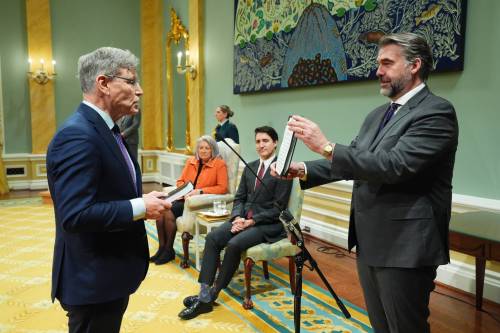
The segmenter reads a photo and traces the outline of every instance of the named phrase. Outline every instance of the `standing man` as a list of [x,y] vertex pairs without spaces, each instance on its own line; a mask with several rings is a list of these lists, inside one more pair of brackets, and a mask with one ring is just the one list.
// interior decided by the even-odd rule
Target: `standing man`
[[136,114],[128,115],[123,116],[120,120],[118,124],[122,136],[125,141],[129,147],[129,151],[139,163],[138,156],[139,130],[141,119],[141,112],[137,112]]
[[368,114],[356,138],[349,146],[329,142],[315,123],[302,117],[295,116],[288,126],[311,151],[324,155],[325,159],[302,163],[293,163],[288,176],[301,177],[303,187],[308,188],[338,180],[354,180],[351,207],[348,242],[350,251],[356,245],[358,271],[366,302],[371,324],[377,333],[420,333],[431,332],[428,322],[430,293],[433,289],[437,266],[449,263],[448,231],[451,209],[453,167],[458,139],[458,126],[455,111],[450,102],[431,93],[425,83],[433,64],[431,51],[425,39],[411,33],[402,33],[384,36],[379,42],[378,65],[377,75],[380,81],[380,93],[390,99],[390,104],[382,105]]
[[129,51],[108,47],[103,47],[80,57],[78,63],[78,71],[83,94],[83,101],[72,116],[62,125],[50,143],[47,153],[47,171],[49,188],[54,204],[56,227],[52,279],[52,299],[57,298],[67,313],[69,332],[94,332],[119,333],[122,318],[128,304],[129,295],[136,291],[147,272],[149,255],[143,218],[157,219],[170,205],[156,197],[164,193],[153,192],[143,196],[140,170],[136,160],[127,150],[116,123],[122,116],[137,114],[139,99],[143,92],[139,84],[136,71],[138,59]]
[[[243,171],[238,189],[236,194],[230,219],[207,235],[201,269],[198,281],[200,285],[200,295],[186,297],[183,302],[186,308],[179,313],[179,317],[183,319],[192,319],[200,314],[212,311],[213,307],[213,302],[217,299],[219,292],[229,284],[240,263],[242,252],[251,247],[264,242],[275,242],[287,236],[282,223],[279,219],[280,210],[276,207],[275,202],[281,207],[287,206],[292,186],[292,182],[271,177],[269,165],[276,160],[275,152],[278,141],[278,135],[272,127],[264,126],[255,129],[255,143],[259,159],[249,163],[249,167],[263,180],[263,185],[247,167]],[[216,279],[220,252],[225,248],[224,260]]]

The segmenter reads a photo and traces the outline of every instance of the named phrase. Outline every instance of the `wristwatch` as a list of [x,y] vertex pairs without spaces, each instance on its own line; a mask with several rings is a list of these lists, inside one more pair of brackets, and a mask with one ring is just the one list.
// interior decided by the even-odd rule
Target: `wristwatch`
[[200,195],[203,194],[203,190],[202,189],[198,190],[201,192],[199,193]]
[[321,155],[325,157],[325,158],[329,158],[332,155],[333,151],[333,147],[332,143],[328,142],[323,148]]

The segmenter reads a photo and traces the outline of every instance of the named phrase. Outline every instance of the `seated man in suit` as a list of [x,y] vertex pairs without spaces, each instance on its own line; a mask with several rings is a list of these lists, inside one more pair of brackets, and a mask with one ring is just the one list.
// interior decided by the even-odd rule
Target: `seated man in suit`
[[[207,235],[201,269],[198,281],[201,285],[199,295],[186,297],[183,303],[187,307],[178,314],[181,319],[192,319],[200,314],[212,311],[213,305],[220,291],[228,285],[239,265],[241,253],[251,247],[264,242],[275,242],[287,236],[279,217],[280,211],[275,204],[284,207],[287,203],[291,192],[292,182],[271,177],[269,165],[276,160],[275,153],[278,141],[278,135],[274,129],[267,126],[255,128],[255,142],[259,159],[248,164],[263,181],[263,185],[247,167],[244,169],[236,195],[230,219],[219,227]],[[216,280],[219,254],[225,247],[225,254],[220,271]]]

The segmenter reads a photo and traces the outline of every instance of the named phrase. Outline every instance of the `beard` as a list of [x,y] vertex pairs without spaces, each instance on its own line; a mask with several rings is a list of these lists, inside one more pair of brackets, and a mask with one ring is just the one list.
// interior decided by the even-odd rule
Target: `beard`
[[[402,75],[396,78],[392,79],[389,83],[389,87],[385,88],[381,87],[380,90],[380,94],[387,97],[391,98],[397,96],[407,85],[412,79],[411,72],[409,71],[405,71]],[[380,78],[380,81],[382,81],[382,78]]]

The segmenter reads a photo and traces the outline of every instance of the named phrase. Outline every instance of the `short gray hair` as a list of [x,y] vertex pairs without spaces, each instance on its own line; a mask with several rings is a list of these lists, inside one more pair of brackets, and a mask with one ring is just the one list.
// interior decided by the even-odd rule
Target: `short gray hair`
[[404,33],[396,33],[383,36],[379,41],[379,48],[389,45],[395,44],[402,48],[406,61],[413,64],[418,57],[421,60],[422,64],[418,74],[422,81],[426,81],[433,68],[433,61],[432,52],[426,40],[422,37],[414,33],[402,32]]
[[81,88],[84,93],[89,93],[93,91],[95,83],[95,78],[99,75],[105,74],[113,76],[114,75],[118,75],[121,69],[127,69],[131,70],[136,69],[139,63],[139,59],[128,50],[123,50],[118,48],[108,47],[101,47],[90,53],[81,56],[78,61],[78,76],[80,80]]
[[206,142],[211,148],[212,154],[211,158],[214,158],[219,156],[219,150],[217,142],[216,142],[212,136],[208,135],[204,135],[197,139],[196,143],[195,152],[195,156],[197,160],[199,160],[198,149],[201,142]]

